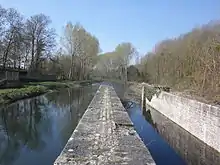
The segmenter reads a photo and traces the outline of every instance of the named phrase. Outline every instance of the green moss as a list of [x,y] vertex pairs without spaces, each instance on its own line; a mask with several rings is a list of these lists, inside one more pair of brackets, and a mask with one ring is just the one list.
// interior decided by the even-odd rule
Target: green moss
[[10,103],[21,99],[30,97],[42,94],[48,91],[49,90],[45,87],[41,86],[30,86],[26,87],[18,89],[4,89],[0,90],[0,104]]
[[54,90],[62,88],[71,88],[82,85],[83,84],[91,82],[92,81],[75,81],[77,82],[71,81],[66,81],[62,82],[32,82],[25,85],[24,86],[23,88],[9,89],[0,89],[0,104],[5,104],[13,102],[18,100],[35,96],[48,92],[50,90]]

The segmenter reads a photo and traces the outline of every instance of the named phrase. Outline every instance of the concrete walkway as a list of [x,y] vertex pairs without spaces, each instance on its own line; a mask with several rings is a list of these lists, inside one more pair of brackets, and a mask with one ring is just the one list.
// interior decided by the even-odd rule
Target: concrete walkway
[[129,117],[115,91],[113,87],[105,85],[101,85],[75,130],[69,140],[62,152],[55,162],[54,165],[121,165],[119,164],[128,165],[154,165],[155,163],[150,154],[148,150],[134,129],[133,125]]

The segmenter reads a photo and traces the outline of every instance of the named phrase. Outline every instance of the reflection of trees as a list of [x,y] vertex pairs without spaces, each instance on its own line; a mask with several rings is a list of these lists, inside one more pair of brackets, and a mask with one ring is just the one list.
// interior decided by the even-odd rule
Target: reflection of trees
[[[89,104],[93,97],[97,89],[97,86],[93,87],[91,86],[87,86],[89,87],[77,88],[68,89],[65,91],[61,92],[61,94],[59,94],[57,101],[57,106],[63,107],[62,106],[64,103],[69,106],[65,108],[70,111],[68,111],[62,112],[66,114],[60,119],[62,123],[62,127],[60,130],[60,135],[62,135],[62,143],[65,144],[74,129],[77,125],[81,117],[84,113]],[[68,104],[65,103],[68,102]],[[60,108],[63,109],[65,109],[64,108]]]
[[69,107],[70,109],[70,111],[78,111],[78,110],[83,108],[83,109],[87,108],[88,105],[95,92],[97,89],[97,87],[87,86],[89,87],[74,88],[70,88],[59,91],[55,96],[54,93],[49,93],[46,95],[44,96],[47,98],[48,102],[54,104],[61,109]]
[[19,157],[19,150],[20,150],[25,146],[29,148],[30,149],[39,150],[43,149],[44,145],[44,141],[41,140],[41,135],[37,128],[38,124],[40,123],[41,119],[42,116],[40,106],[44,103],[40,102],[44,100],[40,99],[35,98],[37,99],[32,99],[20,101],[7,107],[6,109],[2,109],[0,113],[0,125],[3,127],[1,131],[1,138],[3,138],[3,141],[1,141],[0,156],[0,163],[7,164],[8,164],[8,161],[12,161],[17,158],[18,155]]
[[64,145],[68,139],[88,105],[98,87],[93,87],[89,86],[89,87],[70,89],[65,89],[58,92],[50,93],[46,94],[46,95],[27,100],[23,100],[13,104],[5,108],[0,111],[0,164],[10,164],[18,158],[20,153],[23,152],[23,149],[28,150],[24,152],[32,150],[40,152],[46,147],[51,147],[47,145],[48,140],[52,140],[56,134],[55,140]]

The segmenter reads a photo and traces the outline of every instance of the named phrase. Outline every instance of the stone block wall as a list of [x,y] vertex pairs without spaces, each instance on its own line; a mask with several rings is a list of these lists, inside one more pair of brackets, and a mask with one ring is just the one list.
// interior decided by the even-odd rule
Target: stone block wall
[[196,137],[204,142],[213,148],[220,152],[220,108],[199,102],[198,101],[189,99],[175,95],[166,92],[162,92],[158,95],[154,95],[150,101],[149,102],[147,98],[146,103],[155,109],[186,130]]
[[172,148],[174,148],[177,153],[185,160],[188,165],[196,165],[194,164],[203,165],[215,165],[219,164],[220,160],[220,153],[197,138],[175,123],[166,117],[156,110],[151,108],[149,108],[150,113],[154,124],[156,128],[156,129],[163,138],[169,143]]

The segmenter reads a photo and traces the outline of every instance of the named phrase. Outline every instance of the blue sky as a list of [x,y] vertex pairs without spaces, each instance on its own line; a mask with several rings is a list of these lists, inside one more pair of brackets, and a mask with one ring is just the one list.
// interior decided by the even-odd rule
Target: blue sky
[[0,4],[4,7],[8,8],[11,7],[15,8],[20,11],[23,15],[27,17],[34,14],[43,13],[49,16],[52,20],[52,27],[54,27],[59,35],[61,34],[64,26],[69,20],[73,23],[80,22],[87,30],[95,35],[100,41],[101,48],[104,52],[113,50],[119,42],[128,41],[132,42],[141,53],[145,53],[152,50],[155,44],[164,39],[171,38],[189,31],[193,28],[209,22],[210,21],[220,19],[220,0],[33,0],[35,1],[27,0],[0,0]]

